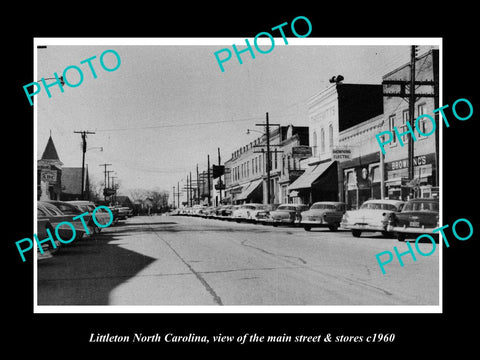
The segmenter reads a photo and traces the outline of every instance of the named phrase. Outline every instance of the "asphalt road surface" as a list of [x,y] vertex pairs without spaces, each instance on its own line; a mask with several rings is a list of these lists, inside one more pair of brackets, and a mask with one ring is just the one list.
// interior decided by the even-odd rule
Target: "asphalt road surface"
[[[402,256],[405,267],[401,267],[397,259],[385,266],[386,274],[382,274],[375,257],[377,253],[388,250],[393,252],[393,246],[404,252],[407,246],[393,238],[384,238],[380,233],[362,234],[362,238],[355,238],[347,231],[331,232],[327,229],[315,229],[308,233],[301,228],[268,226],[180,216],[139,216],[105,229],[100,234],[82,239],[63,246],[55,256],[38,261],[37,305],[439,305],[439,245],[434,254],[427,257],[417,255],[417,262],[410,255]],[[419,244],[423,253],[430,253],[432,243]]]

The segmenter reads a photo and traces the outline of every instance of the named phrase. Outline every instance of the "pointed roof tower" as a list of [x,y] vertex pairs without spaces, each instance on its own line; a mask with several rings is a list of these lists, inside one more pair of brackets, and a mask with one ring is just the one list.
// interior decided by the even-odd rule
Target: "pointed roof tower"
[[46,162],[61,166],[64,164],[60,161],[60,160],[54,144],[53,141],[51,133],[41,158],[44,162]]

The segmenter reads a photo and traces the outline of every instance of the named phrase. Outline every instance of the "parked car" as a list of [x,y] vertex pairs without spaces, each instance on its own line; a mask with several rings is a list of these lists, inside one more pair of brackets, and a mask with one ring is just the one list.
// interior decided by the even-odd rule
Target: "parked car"
[[393,215],[390,219],[388,230],[396,234],[398,240],[403,241],[408,238],[415,238],[422,234],[431,234],[438,242],[438,232],[433,234],[433,230],[439,227],[439,203],[438,199],[428,198],[416,198],[408,201],[404,206],[401,212]]
[[49,236],[47,229],[51,232],[50,233],[54,239],[55,246],[54,248],[50,241],[45,242],[41,243],[42,252],[37,245],[37,255],[38,253],[37,259],[42,260],[48,258],[59,250],[62,244],[55,236],[54,229],[47,217],[40,217],[42,210],[38,211],[37,209],[37,214],[39,214],[37,221],[37,231],[36,233],[39,240],[43,240]]
[[366,200],[358,210],[346,211],[342,219],[341,226],[352,231],[352,235],[355,237],[360,237],[362,232],[381,232],[385,236],[391,235],[387,228],[392,214],[400,212],[403,208],[404,202],[399,200]]
[[117,216],[118,220],[126,220],[128,217],[130,213],[130,208],[128,207],[118,206],[114,206],[114,207],[117,211]]
[[255,215],[260,211],[264,210],[268,210],[268,207],[266,205],[257,203],[247,203],[249,204],[240,205],[239,208],[235,209],[232,214],[232,218],[233,218],[238,222],[243,221],[241,220],[251,221],[255,219]]
[[[48,202],[42,201],[37,201],[37,219],[47,219],[55,230],[59,224],[63,222],[67,222],[71,223],[74,227],[76,235],[74,240],[78,240],[82,238],[86,231],[80,219],[74,220],[72,219],[78,215],[66,215],[59,209],[54,205]],[[72,228],[68,225],[64,224],[58,228],[58,232],[61,238],[65,240],[68,240],[72,238],[73,234]],[[86,223],[88,224],[89,218],[87,214],[84,218]],[[51,235],[56,238],[54,231]]]
[[256,223],[268,224],[272,222],[270,215],[270,213],[276,210],[279,206],[278,204],[268,204],[270,205],[265,205],[264,208],[263,208],[255,213],[255,217],[254,219]]
[[301,217],[300,224],[306,231],[310,231],[314,227],[328,227],[332,231],[336,231],[340,225],[342,218],[346,211],[346,204],[342,202],[323,201],[314,203],[308,210],[301,213]]
[[215,216],[216,212],[216,207],[214,206],[210,206],[203,209],[202,210],[200,214],[203,217],[207,218],[211,218]]
[[[83,213],[87,211],[92,218],[93,216],[93,212],[97,206],[93,202],[89,201],[81,200],[76,200],[74,201],[67,201],[66,203],[70,204],[70,205],[75,207]],[[95,213],[95,218],[98,223],[102,225],[105,225],[109,223],[111,219],[111,216],[108,211],[100,207]],[[92,229],[94,233],[100,232],[102,228],[99,228],[91,218],[88,224]],[[115,216],[112,211],[112,215],[114,215],[114,219],[115,221]]]
[[281,204],[274,210],[269,212],[269,221],[275,226],[279,224],[292,224],[299,223],[301,219],[301,213],[308,210],[308,205],[298,204]]
[[216,216],[219,218],[223,218],[228,217],[232,215],[233,207],[235,206],[231,205],[222,205],[216,209]]

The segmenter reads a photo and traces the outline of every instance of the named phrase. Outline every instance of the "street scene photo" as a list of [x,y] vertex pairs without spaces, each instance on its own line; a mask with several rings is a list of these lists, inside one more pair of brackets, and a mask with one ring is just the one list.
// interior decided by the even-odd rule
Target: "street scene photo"
[[[322,311],[377,312],[436,310],[441,305],[442,241],[436,229],[441,226],[441,127],[438,113],[441,49],[438,39],[421,39],[417,45],[400,38],[340,40],[295,39],[267,54],[242,39],[235,39],[235,47],[221,39],[114,39],[35,39],[35,44],[35,80],[24,88],[35,114],[36,162],[35,204],[37,247],[34,247],[35,306],[43,311],[79,306],[99,306],[101,310],[144,306],[162,313],[168,307],[202,312],[229,306],[244,311]],[[220,72],[216,52],[224,47],[233,55]]]

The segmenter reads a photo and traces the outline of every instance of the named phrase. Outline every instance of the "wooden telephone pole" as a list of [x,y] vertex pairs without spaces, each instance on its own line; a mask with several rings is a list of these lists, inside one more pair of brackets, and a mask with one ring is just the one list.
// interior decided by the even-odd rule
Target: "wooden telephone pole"
[[95,134],[95,132],[87,131],[83,130],[85,131],[74,131],[74,133],[78,133],[81,134],[82,140],[82,164],[81,193],[81,199],[84,200],[84,195],[85,175],[85,155],[87,148],[86,140],[87,134]]

